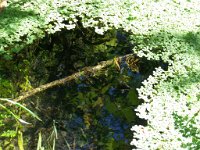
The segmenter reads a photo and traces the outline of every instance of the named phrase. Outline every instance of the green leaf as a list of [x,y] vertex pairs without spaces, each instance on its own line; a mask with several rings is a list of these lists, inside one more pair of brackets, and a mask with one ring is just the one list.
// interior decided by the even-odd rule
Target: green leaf
[[24,146],[23,142],[24,144],[23,139],[23,135],[21,131],[18,131],[18,146],[20,150],[24,150],[24,147],[23,144]]
[[42,146],[42,136],[40,131],[38,136],[40,137],[38,137],[37,150],[44,150],[44,148]]
[[1,137],[11,137],[11,138],[16,136],[17,135],[17,131],[13,130],[6,130],[8,131],[3,131],[3,134],[2,132]]
[[[36,114],[21,104],[17,102],[4,98],[0,98],[1,101],[6,101],[12,104],[14,104],[14,105],[19,107],[23,109],[33,116],[35,118],[41,121],[42,121]],[[26,121],[24,121],[17,116],[9,110],[9,109],[2,105],[0,105],[1,107],[5,109],[12,114],[15,118],[21,122],[26,123]]]
[[80,100],[84,100],[84,98],[83,93],[79,92],[78,93],[77,99],[78,98]]
[[118,110],[117,106],[113,103],[109,101],[108,102],[107,100],[105,105],[107,109],[109,112],[114,114],[117,110],[118,112]]
[[112,84],[109,84],[105,86],[101,89],[101,93],[104,94],[108,91],[111,85]]
[[127,96],[128,100],[128,103],[131,105],[139,105],[140,103],[139,98],[138,100],[137,94],[135,89],[131,89],[128,94]]
[[114,148],[113,149],[114,144],[113,146],[114,142],[114,140],[115,139],[111,138],[106,142],[106,146],[105,149],[108,150],[113,150]]
[[115,38],[111,39],[110,41],[106,42],[106,45],[110,46],[114,46],[112,47],[117,46],[117,39]]
[[136,115],[133,109],[129,107],[129,108],[122,109],[122,111],[124,115],[128,122],[132,122],[135,121],[136,117]]
[[93,108],[96,107],[102,107],[103,105],[103,101],[102,97],[98,97],[98,98],[93,104]]

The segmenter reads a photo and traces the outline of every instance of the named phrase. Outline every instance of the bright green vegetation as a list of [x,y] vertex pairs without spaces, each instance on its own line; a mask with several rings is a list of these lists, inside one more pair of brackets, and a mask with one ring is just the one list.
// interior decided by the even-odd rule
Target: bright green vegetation
[[[0,148],[5,149],[13,149],[17,147],[27,149],[27,145],[32,149],[73,149],[77,148],[86,149],[128,149],[135,148],[147,150],[183,149],[200,150],[200,100],[200,55],[199,51],[200,45],[200,18],[200,0],[182,0],[146,0],[142,1],[124,0],[73,0],[36,0],[32,1],[22,0],[10,0],[7,7],[0,15],[0,95],[1,99],[0,130]],[[94,76],[85,75],[63,86],[49,89],[18,103],[10,104],[12,100],[25,92],[47,83],[70,75],[87,66],[96,66],[100,61],[115,60],[112,65],[97,72]],[[116,57],[131,53],[138,55],[127,64],[128,60],[118,64]],[[134,133],[130,132],[131,125]]]

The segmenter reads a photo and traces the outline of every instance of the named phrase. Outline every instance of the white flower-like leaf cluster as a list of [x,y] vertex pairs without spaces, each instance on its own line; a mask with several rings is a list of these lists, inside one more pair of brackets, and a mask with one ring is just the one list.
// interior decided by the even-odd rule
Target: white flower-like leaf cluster
[[145,102],[136,108],[137,115],[147,121],[148,126],[136,125],[132,127],[132,131],[134,131],[134,137],[131,144],[142,150],[163,150],[200,149],[200,72],[200,51],[199,36],[200,38],[199,27],[200,21],[198,17],[200,14],[200,8],[196,6],[200,6],[200,1],[186,1],[182,0],[176,1],[153,1],[149,0],[138,3],[138,9],[133,10],[134,14],[137,14],[137,19],[132,21],[135,22],[134,27],[132,30],[134,34],[131,37],[133,43],[137,43],[134,51],[138,53],[139,56],[143,56],[153,60],[161,60],[168,63],[168,67],[167,72],[158,67],[154,72],[153,75],[143,82],[143,86],[138,89],[139,97]]

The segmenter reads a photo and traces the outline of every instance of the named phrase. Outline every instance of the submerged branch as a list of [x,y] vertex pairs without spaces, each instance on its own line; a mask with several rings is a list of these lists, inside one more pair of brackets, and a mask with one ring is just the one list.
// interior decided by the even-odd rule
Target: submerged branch
[[[98,63],[98,65],[90,67],[86,67],[82,69],[82,70],[64,78],[56,80],[46,84],[40,86],[27,92],[26,92],[22,95],[13,99],[13,101],[18,102],[23,100],[45,90],[53,87],[62,85],[74,80],[84,75],[94,75],[96,72],[101,70],[102,69],[111,65],[117,61],[119,63],[121,62],[123,58],[125,58],[133,56],[133,54],[128,54],[123,56],[122,56],[109,60]],[[116,65],[118,65],[117,63]]]

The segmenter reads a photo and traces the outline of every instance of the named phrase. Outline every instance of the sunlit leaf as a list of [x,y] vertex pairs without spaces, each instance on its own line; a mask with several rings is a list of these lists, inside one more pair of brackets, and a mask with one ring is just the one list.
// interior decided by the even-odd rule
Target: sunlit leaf
[[114,142],[114,139],[113,138],[109,138],[109,140],[104,144],[106,145],[105,150],[113,150],[114,146],[113,148],[114,144],[113,146]]
[[21,104],[17,102],[13,101],[9,99],[4,98],[0,98],[1,101],[6,101],[19,107],[20,107],[29,113],[34,117],[41,121],[42,121],[36,114],[29,109],[27,108]]

